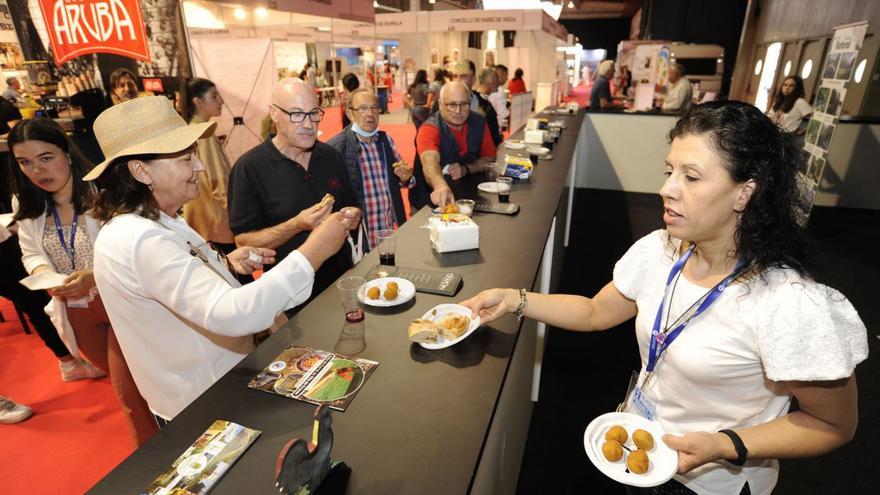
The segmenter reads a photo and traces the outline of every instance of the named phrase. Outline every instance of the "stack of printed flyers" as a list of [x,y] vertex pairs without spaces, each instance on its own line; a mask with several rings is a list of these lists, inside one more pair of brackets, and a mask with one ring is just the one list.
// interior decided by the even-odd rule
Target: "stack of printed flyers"
[[143,494],[152,495],[200,495],[207,494],[243,453],[254,443],[261,432],[224,420],[216,420],[181,456],[177,458],[170,468],[153,481]]
[[344,411],[379,363],[364,359],[354,359],[329,352],[299,346],[291,345],[253,379],[249,382],[248,387],[318,405],[325,404],[333,409]]

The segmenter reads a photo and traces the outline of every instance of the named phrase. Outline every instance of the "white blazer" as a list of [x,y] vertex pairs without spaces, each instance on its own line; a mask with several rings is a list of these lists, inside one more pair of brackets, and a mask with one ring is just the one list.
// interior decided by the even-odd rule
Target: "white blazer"
[[[42,238],[47,217],[45,213],[34,219],[24,219],[17,222],[19,229],[19,241],[22,253],[22,261],[25,269],[30,275],[38,266],[47,265],[53,270],[57,270],[43,247]],[[53,296],[51,301],[44,309],[58,332],[60,337],[72,355],[77,358],[81,357],[79,352],[74,333],[67,316],[65,300]],[[101,226],[100,222],[88,214],[85,215],[87,231],[93,246]],[[17,197],[13,196],[12,204],[13,210],[17,212],[19,206]]]

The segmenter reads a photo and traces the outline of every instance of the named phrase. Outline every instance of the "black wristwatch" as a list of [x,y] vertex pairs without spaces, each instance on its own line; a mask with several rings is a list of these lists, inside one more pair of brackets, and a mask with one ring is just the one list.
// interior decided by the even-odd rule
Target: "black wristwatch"
[[747,460],[748,450],[739,435],[730,429],[725,429],[718,432],[727,435],[734,445],[735,450],[737,454],[737,459],[728,462],[736,466],[743,466]]

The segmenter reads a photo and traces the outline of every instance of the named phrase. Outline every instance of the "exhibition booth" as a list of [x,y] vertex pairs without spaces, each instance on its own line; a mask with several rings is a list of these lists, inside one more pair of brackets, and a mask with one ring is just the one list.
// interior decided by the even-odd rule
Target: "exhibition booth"
[[[399,65],[410,71],[421,69],[429,70],[465,59],[473,61],[478,69],[491,65],[504,64],[512,71],[522,67],[527,88],[536,87],[539,82],[549,82],[565,75],[566,71],[563,55],[556,55],[556,47],[571,46],[566,29],[541,10],[480,11],[471,10],[393,13],[375,15],[375,22],[360,22],[270,10],[262,14],[231,4],[187,1],[183,3],[187,13],[187,25],[191,38],[229,38],[256,37],[271,38],[274,42],[288,43],[289,52],[278,56],[277,67],[297,71],[313,57],[317,57],[320,68],[331,67],[327,60],[336,58],[341,73],[386,63]],[[192,20],[192,12],[208,12],[221,22],[213,25]]]

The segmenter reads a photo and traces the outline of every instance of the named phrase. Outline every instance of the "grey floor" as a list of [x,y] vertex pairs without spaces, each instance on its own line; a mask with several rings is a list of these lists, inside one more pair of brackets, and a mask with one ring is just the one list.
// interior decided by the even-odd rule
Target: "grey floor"
[[[594,417],[614,409],[624,394],[631,371],[640,366],[631,321],[615,329],[595,334],[580,334],[550,328],[543,367],[539,402],[535,406],[519,480],[518,494],[624,494],[624,487],[610,480],[593,467],[583,450],[582,438],[585,427]],[[873,355],[879,350],[880,306],[872,281],[880,280],[880,265],[875,256],[880,249],[880,211],[816,207],[808,227],[816,242],[818,279],[844,293],[853,303],[868,328],[871,357],[858,367],[860,425],[853,442],[828,455],[813,459],[782,461],[780,479],[774,494],[824,494],[877,493],[875,457],[880,436],[880,402],[877,398],[880,363]],[[614,263],[636,239],[662,226],[660,196],[654,195],[583,189],[577,191],[571,240],[565,258],[563,275],[559,291],[593,296],[610,279]]]

